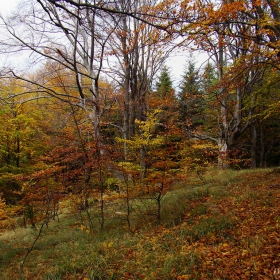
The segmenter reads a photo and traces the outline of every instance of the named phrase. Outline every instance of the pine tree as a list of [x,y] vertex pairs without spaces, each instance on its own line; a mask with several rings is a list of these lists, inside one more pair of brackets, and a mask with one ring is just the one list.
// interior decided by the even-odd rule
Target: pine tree
[[214,66],[210,63],[209,63],[205,66],[202,78],[202,86],[203,94],[206,95],[210,95],[214,93],[213,88],[218,81],[217,73],[215,70]]
[[219,116],[220,113],[216,103],[217,101],[217,94],[218,94],[216,86],[218,82],[217,72],[214,66],[210,63],[209,63],[204,67],[201,80],[201,84],[202,92],[204,103],[203,115],[205,120],[203,127],[203,130],[208,133],[206,134],[213,137],[217,136],[217,120]]
[[180,116],[181,121],[186,123],[188,128],[193,128],[199,125],[203,122],[201,117],[203,101],[202,96],[201,84],[199,72],[195,68],[195,63],[192,61],[190,59],[185,67],[185,72],[180,83],[179,88],[179,92],[178,96],[179,100]]
[[161,97],[165,97],[173,91],[172,81],[171,78],[169,68],[166,66],[165,65],[162,69],[157,82],[156,83],[156,88],[157,94]]

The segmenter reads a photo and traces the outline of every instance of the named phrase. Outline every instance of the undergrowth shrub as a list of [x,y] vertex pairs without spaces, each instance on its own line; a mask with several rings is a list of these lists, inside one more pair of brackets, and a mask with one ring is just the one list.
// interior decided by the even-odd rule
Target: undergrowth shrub
[[[51,221],[34,247],[27,260],[21,276],[18,271],[18,266],[22,260],[25,253],[36,236],[36,232],[29,227],[29,231],[15,235],[7,234],[0,237],[0,256],[2,279],[44,279],[48,280],[97,279],[108,280],[117,279],[143,279],[148,280],[161,279],[172,280],[193,279],[231,279],[228,274],[223,277],[220,273],[226,267],[228,273],[233,273],[232,266],[247,264],[253,259],[257,261],[265,259],[262,264],[265,268],[268,263],[268,255],[273,261],[275,255],[268,252],[271,247],[274,253],[278,245],[278,231],[280,217],[278,208],[279,202],[278,190],[266,186],[278,185],[279,179],[275,177],[275,182],[267,181],[265,185],[258,185],[257,190],[254,186],[253,181],[261,181],[250,171],[236,171],[236,182],[232,181],[235,176],[203,185],[191,186],[189,182],[183,184],[164,195],[162,202],[162,223],[155,225],[156,217],[148,215],[154,210],[154,204],[152,200],[142,201],[136,198],[131,203],[132,208],[131,221],[135,228],[129,230],[124,220],[113,216],[114,211],[122,210],[122,200],[107,201],[107,218],[103,231],[99,230],[98,219],[94,217],[95,206],[90,209],[96,229],[90,230],[82,222],[79,213],[66,213],[59,221]],[[229,256],[235,256],[235,260],[228,268]],[[251,231],[257,230],[255,235],[245,236]],[[221,262],[221,269],[217,272],[217,264]],[[243,273],[247,270],[242,268],[236,268]],[[248,178],[253,180],[246,185]],[[253,220],[257,219],[257,228]],[[268,223],[263,217],[269,218]],[[248,176],[243,179],[242,174]],[[235,279],[240,279],[235,274]],[[229,174],[226,170],[225,175]]]

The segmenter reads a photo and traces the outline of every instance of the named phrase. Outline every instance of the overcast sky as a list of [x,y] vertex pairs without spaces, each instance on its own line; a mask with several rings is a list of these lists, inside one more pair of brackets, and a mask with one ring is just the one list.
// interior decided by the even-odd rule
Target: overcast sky
[[[167,64],[168,67],[170,67],[170,72],[174,83],[173,86],[177,87],[178,83],[181,78],[183,74],[184,65],[186,65],[187,60],[189,56],[187,52],[183,55],[174,55],[168,59]],[[18,2],[19,4],[21,0],[0,0],[0,11],[2,15],[5,15],[10,13],[14,10],[15,10]],[[198,54],[194,54],[193,59],[194,59],[198,62]],[[203,60],[205,60],[205,56],[204,56]],[[199,61],[201,63],[204,61]]]
[[19,0],[0,0],[0,10],[2,15],[3,13],[3,15],[10,12],[14,9],[15,9],[17,2],[19,2]]

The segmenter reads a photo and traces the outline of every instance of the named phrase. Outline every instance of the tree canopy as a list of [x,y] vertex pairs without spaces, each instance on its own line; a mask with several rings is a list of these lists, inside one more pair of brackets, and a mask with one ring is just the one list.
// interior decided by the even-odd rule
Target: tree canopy
[[[279,128],[280,22],[279,0],[252,1],[164,0],[127,1],[51,0],[21,1],[17,10],[11,15],[1,15],[0,56],[5,57],[27,57],[25,65],[2,65],[0,72],[0,191],[6,204],[17,204],[31,224],[35,226],[37,221],[48,221],[56,213],[59,201],[65,194],[73,198],[73,209],[85,213],[89,226],[93,227],[92,221],[97,215],[103,230],[106,219],[106,199],[121,199],[126,214],[125,219],[129,228],[135,200],[144,204],[151,201],[157,206],[152,214],[160,223],[163,197],[190,171],[195,171],[199,176],[204,168],[211,166],[222,168],[253,168],[279,165]],[[172,69],[167,66],[168,59],[172,60],[172,56],[188,51],[191,55],[182,73],[178,88],[173,79]],[[98,201],[98,214],[93,214],[89,210],[93,201]],[[209,58],[202,62],[199,56],[202,52]]]

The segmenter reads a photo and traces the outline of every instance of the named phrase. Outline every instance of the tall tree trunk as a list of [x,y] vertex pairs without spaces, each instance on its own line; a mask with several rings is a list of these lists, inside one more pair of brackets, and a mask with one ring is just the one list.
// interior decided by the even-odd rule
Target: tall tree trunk
[[[221,108],[220,109],[220,134],[218,140],[218,167],[224,169],[228,168],[229,166],[229,157],[228,134],[228,128],[229,130],[228,123],[227,109],[225,89],[221,86],[219,90]],[[221,81],[223,77],[225,64],[223,38],[221,34],[219,34],[219,42],[218,51],[216,54],[216,60],[218,68],[218,75],[219,81]]]
[[20,166],[20,140],[19,136],[17,136],[16,141],[16,167],[19,168]]
[[257,166],[256,152],[257,144],[257,132],[255,123],[253,123],[251,127],[251,147],[250,151],[251,155],[251,166],[252,168],[256,168]]
[[264,137],[263,133],[264,134],[263,130],[264,130],[263,126],[263,122],[261,122],[260,127],[260,147],[261,145],[260,154],[260,163],[259,165],[262,169],[265,165],[264,161],[265,153],[264,138]]

